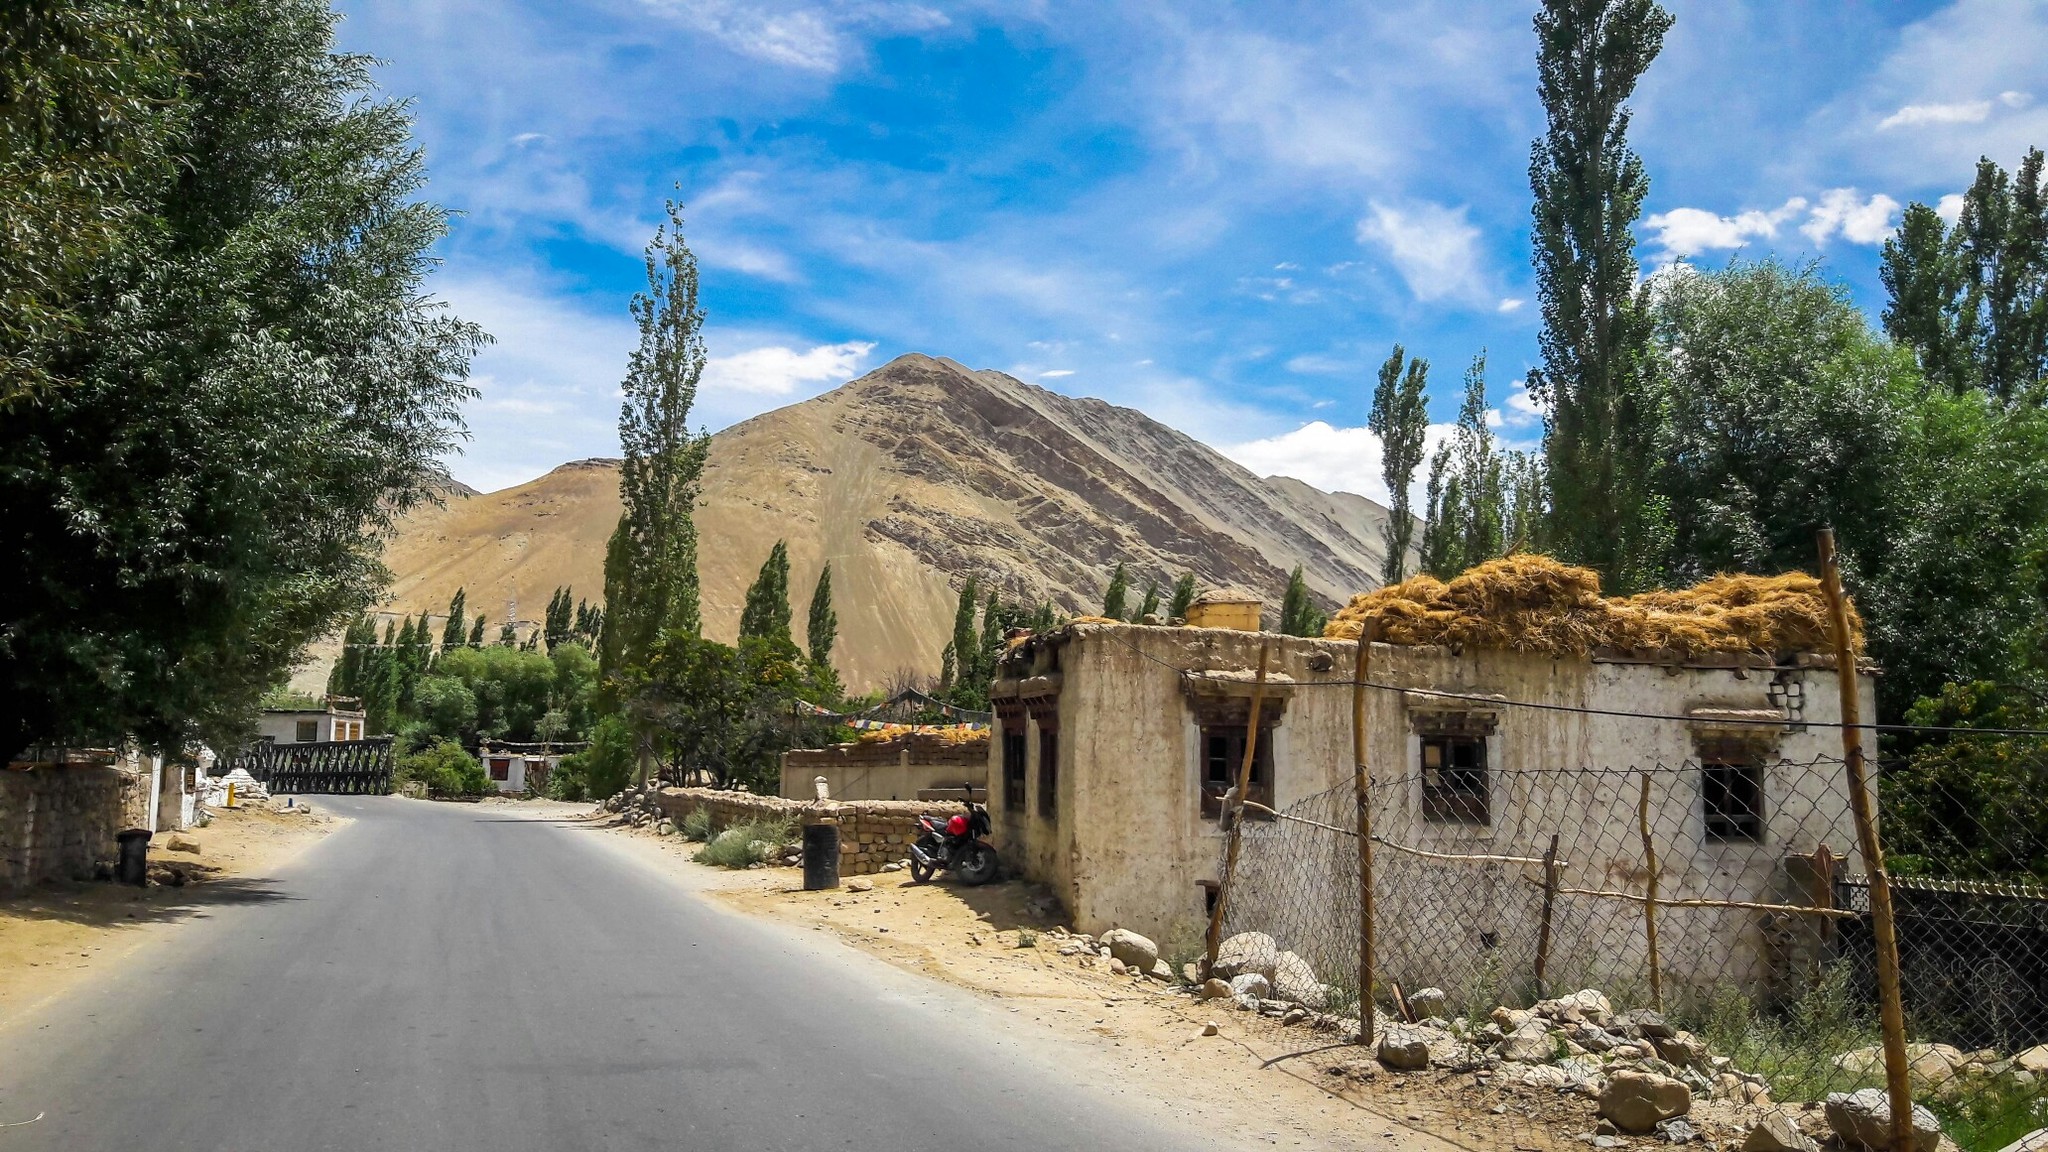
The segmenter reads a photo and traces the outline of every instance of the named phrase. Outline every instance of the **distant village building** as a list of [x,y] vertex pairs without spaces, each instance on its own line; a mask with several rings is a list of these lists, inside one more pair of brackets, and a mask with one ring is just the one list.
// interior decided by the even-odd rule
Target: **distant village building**
[[481,746],[480,758],[486,774],[500,793],[545,792],[549,778],[564,757],[586,746],[581,743],[518,743],[486,740]]
[[[1665,766],[1650,818],[1673,833],[1660,868],[1666,898],[1685,899],[1689,883],[1712,883],[1712,898],[1776,901],[1803,881],[1797,865],[1823,845],[1860,872],[1847,790],[1814,761],[1841,753],[1837,689],[1831,660],[1641,660],[1625,654],[1572,658],[1522,652],[1380,645],[1372,653],[1372,681],[1408,690],[1371,689],[1365,703],[1375,781],[1375,839],[1423,853],[1527,852],[1530,833],[1562,832],[1567,844],[1594,845],[1570,863],[1588,886],[1621,888],[1639,871],[1635,767]],[[1357,642],[1197,627],[1156,627],[1090,622],[1031,637],[1006,654],[993,687],[996,728],[988,763],[996,841],[1007,865],[1053,888],[1082,932],[1127,927],[1177,950],[1199,947],[1221,874],[1226,837],[1221,816],[1244,757],[1260,645],[1270,652],[1248,800],[1277,812],[1354,780],[1351,682]],[[1480,953],[1505,939],[1534,937],[1528,867],[1468,865],[1422,869],[1408,856],[1414,882],[1379,916],[1382,978],[1426,981],[1450,952]],[[1752,912],[1695,915],[1665,943],[1665,966],[1713,977],[1768,963],[1768,923]],[[1320,868],[1330,907],[1354,896],[1338,881],[1356,838],[1334,852],[1290,865],[1293,889],[1315,892]],[[1341,972],[1356,936],[1313,962]],[[1355,807],[1347,794],[1336,809],[1347,828]],[[1457,917],[1420,915],[1431,907],[1459,908]],[[1271,899],[1274,893],[1247,889],[1242,900]],[[1622,713],[1678,718],[1650,724]],[[1873,681],[1861,682],[1868,715]],[[1388,870],[1405,864],[1390,847]]]
[[350,741],[364,740],[366,714],[359,699],[329,696],[323,707],[315,709],[265,709],[261,715],[258,728],[259,738],[279,744]]

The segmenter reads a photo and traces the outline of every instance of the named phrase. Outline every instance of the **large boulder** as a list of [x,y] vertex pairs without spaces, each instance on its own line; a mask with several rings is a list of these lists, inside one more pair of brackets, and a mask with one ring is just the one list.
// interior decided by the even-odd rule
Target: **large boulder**
[[2037,1076],[2048,1075],[2048,1045],[2039,1045],[2016,1054],[2012,1062],[2021,1070]]
[[1229,998],[1233,993],[1230,983],[1220,979],[1212,978],[1202,984],[1200,990],[1200,998],[1205,1000]]
[[1435,1033],[1407,1025],[1396,1025],[1387,1029],[1381,1036],[1377,1050],[1377,1057],[1382,1065],[1394,1071],[1416,1071],[1428,1069],[1430,1062],[1430,1048]]
[[1228,986],[1232,996],[1241,1002],[1247,1000],[1256,1001],[1267,998],[1271,992],[1271,985],[1266,977],[1257,973],[1244,973],[1229,980]]
[[1708,1064],[1711,1054],[1709,1046],[1690,1031],[1676,1030],[1672,1036],[1655,1038],[1651,1041],[1660,1058],[1677,1067],[1705,1068]]
[[1613,1010],[1608,998],[1597,990],[1584,989],[1565,997],[1540,1001],[1533,1006],[1533,1011],[1538,1015],[1560,1023],[1588,1023],[1604,1027],[1613,1019]]
[[1599,1115],[1613,1122],[1623,1132],[1645,1134],[1655,1131],[1659,1123],[1688,1113],[1691,1106],[1691,1091],[1685,1083],[1677,1079],[1653,1073],[1623,1070],[1610,1075],[1599,1096]]
[[[1875,1152],[1891,1152],[1892,1146],[1889,1094],[1883,1089],[1869,1088],[1850,1093],[1832,1093],[1824,1101],[1824,1112],[1830,1126],[1846,1147],[1871,1149]],[[1941,1135],[1938,1121],[1926,1108],[1914,1104],[1912,1111],[1913,1145],[1915,1152],[1937,1152]]]
[[1427,1019],[1435,1017],[1448,1018],[1448,996],[1442,989],[1431,987],[1419,990],[1407,996],[1407,1003],[1414,1016],[1418,1019]]
[[1541,1020],[1531,1019],[1507,1034],[1500,1047],[1499,1054],[1502,1060],[1516,1063],[1535,1064],[1547,1064],[1558,1056],[1558,1046],[1549,1027]]
[[1801,1130],[1793,1118],[1782,1109],[1772,1108],[1764,1112],[1745,1136],[1739,1152],[1817,1152],[1818,1145]]
[[1105,933],[1101,938],[1102,945],[1108,947],[1112,958],[1142,972],[1150,972],[1160,959],[1158,947],[1151,939],[1131,931],[1119,928]]
[[1249,973],[1256,973],[1271,981],[1279,950],[1273,937],[1265,933],[1249,932],[1231,936],[1221,943],[1209,975],[1227,980]]
[[1283,951],[1276,955],[1271,981],[1275,998],[1289,1001],[1319,1010],[1327,1005],[1327,992],[1318,979],[1315,970],[1308,962],[1292,951]]

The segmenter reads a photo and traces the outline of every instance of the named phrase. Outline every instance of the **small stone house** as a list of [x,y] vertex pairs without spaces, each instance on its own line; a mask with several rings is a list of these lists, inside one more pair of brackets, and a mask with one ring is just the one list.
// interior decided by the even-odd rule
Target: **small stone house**
[[545,743],[521,743],[486,741],[480,746],[480,760],[487,776],[501,794],[522,794],[530,790],[540,792],[546,789],[549,777],[563,757],[586,745],[581,744]]
[[[1839,755],[1838,695],[1832,661],[1805,656],[1783,666],[1762,658],[1683,662],[1616,655],[1587,658],[1375,644],[1366,702],[1376,841],[1437,853],[1539,853],[1550,832],[1583,847],[1566,883],[1623,888],[1636,870],[1637,768],[1661,767],[1652,816],[1667,837],[1663,895],[1773,901],[1799,881],[1790,862],[1824,844],[1853,871],[1856,840],[1845,786],[1813,761]],[[1089,623],[1034,636],[1009,650],[992,688],[997,723],[987,762],[995,837],[1006,862],[1059,895],[1081,932],[1126,927],[1181,952],[1199,946],[1220,878],[1224,853],[1223,800],[1242,766],[1260,646],[1270,654],[1248,799],[1277,812],[1340,788],[1327,821],[1355,818],[1351,687],[1357,642],[1208,628]],[[1385,874],[1407,863],[1408,887],[1376,885],[1382,973],[1389,979],[1431,981],[1446,951],[1479,952],[1534,935],[1527,867],[1456,865],[1430,869],[1387,848]],[[1672,917],[1663,960],[1714,979],[1767,963],[1769,925],[1750,913]],[[1295,899],[1321,891],[1356,919],[1354,837],[1242,897],[1248,901]],[[1579,940],[1582,952],[1640,947],[1638,918],[1614,916],[1627,941]],[[1355,942],[1338,932],[1332,956],[1309,958],[1342,969]],[[1861,677],[1867,715],[1874,686]]]

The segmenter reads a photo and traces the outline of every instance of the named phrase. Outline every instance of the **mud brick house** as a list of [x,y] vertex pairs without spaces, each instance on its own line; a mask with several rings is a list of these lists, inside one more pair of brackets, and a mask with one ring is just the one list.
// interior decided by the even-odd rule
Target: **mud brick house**
[[[1853,871],[1856,836],[1839,766],[1817,763],[1840,755],[1837,687],[1830,659],[1579,655],[1375,644],[1366,703],[1376,836],[1385,867],[1375,869],[1382,976],[1427,981],[1449,952],[1478,952],[1533,935],[1531,869],[1513,865],[1434,865],[1419,852],[1540,855],[1552,833],[1576,848],[1563,882],[1593,888],[1623,887],[1641,871],[1636,832],[1639,769],[1656,769],[1653,819],[1664,843],[1663,896],[1774,901],[1804,881],[1798,863],[1824,843]],[[1223,799],[1243,760],[1260,646],[1270,659],[1248,799],[1277,812],[1336,791],[1327,821],[1354,820],[1352,694],[1356,641],[1195,627],[1165,627],[1086,622],[1016,643],[998,666],[988,767],[996,840],[1007,864],[1056,891],[1082,932],[1130,927],[1175,950],[1192,951],[1202,937],[1224,857]],[[1768,916],[1730,910],[1670,919],[1664,965],[1715,979],[1732,972],[1765,976],[1774,950]],[[1356,921],[1355,840],[1331,839],[1327,851],[1238,889],[1231,908],[1323,891]],[[1605,940],[1585,924],[1569,945],[1579,955],[1640,951],[1639,920],[1618,914],[1605,920],[1629,940]],[[1254,808],[1245,827],[1248,840],[1301,830]],[[1341,971],[1356,930],[1314,961]]]

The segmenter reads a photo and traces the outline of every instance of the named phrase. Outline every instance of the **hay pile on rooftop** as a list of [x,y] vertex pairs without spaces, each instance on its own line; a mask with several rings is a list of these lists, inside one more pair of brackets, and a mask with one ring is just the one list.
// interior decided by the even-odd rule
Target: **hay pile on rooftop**
[[918,742],[949,746],[963,746],[987,742],[991,736],[987,728],[973,729],[962,726],[921,726],[892,724],[882,728],[863,730],[856,737],[857,743],[868,744],[886,743],[908,738]]
[[[1397,645],[1443,645],[1585,657],[1596,649],[1669,650],[1688,657],[1714,653],[1777,655],[1831,650],[1826,602],[1818,579],[1800,572],[1776,576],[1722,575],[1688,589],[1655,591],[1628,597],[1602,597],[1597,573],[1543,556],[1522,554],[1486,562],[1447,582],[1423,575],[1355,597],[1326,626],[1325,637],[1355,640],[1366,617],[1378,618],[1380,640]],[[1862,623],[1850,606],[1852,649],[1863,651]]]

